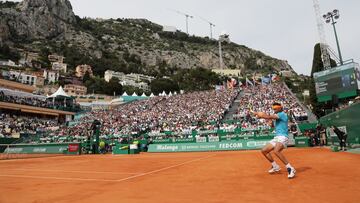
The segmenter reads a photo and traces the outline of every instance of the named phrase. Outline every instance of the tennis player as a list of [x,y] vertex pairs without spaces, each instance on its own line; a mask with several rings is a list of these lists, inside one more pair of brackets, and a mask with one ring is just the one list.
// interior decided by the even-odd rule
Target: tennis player
[[270,152],[274,150],[274,153],[285,165],[287,169],[289,179],[295,177],[296,170],[290,164],[286,158],[282,153],[282,150],[286,148],[288,143],[288,118],[287,114],[283,110],[283,106],[279,103],[273,103],[272,108],[275,114],[269,115],[263,112],[251,112],[259,118],[275,120],[275,124],[276,136],[266,145],[262,149],[262,153],[266,158],[272,165],[271,169],[268,171],[270,174],[275,173],[280,171],[280,167],[274,160]]

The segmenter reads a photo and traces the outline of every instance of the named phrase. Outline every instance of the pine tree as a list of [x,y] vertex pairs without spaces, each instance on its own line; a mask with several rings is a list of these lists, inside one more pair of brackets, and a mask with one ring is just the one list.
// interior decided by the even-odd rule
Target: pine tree
[[[317,99],[315,87],[315,81],[313,77],[313,74],[324,70],[324,66],[322,61],[321,54],[320,44],[318,42],[314,47],[313,61],[311,73],[311,81],[312,85],[310,87],[310,104],[312,105],[314,114],[319,117],[324,116],[324,110],[325,104],[321,103],[318,102]],[[336,67],[336,62],[332,59],[330,57],[330,61],[331,67]]]

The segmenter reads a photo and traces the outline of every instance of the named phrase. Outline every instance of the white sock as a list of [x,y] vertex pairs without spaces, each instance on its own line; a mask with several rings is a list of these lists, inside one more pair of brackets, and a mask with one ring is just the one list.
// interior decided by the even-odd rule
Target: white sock
[[292,168],[292,167],[289,162],[286,166],[286,168]]
[[278,164],[274,161],[271,163],[273,167],[278,167]]

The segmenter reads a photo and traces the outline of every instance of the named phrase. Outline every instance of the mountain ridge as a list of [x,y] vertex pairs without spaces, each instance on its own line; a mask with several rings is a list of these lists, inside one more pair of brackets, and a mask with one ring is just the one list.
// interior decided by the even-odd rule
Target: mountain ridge
[[[8,8],[0,8],[0,15],[5,17],[0,19],[0,45],[5,44],[14,49],[32,52],[40,52],[45,49],[49,52],[65,56],[65,62],[69,64],[69,69],[74,69],[76,65],[86,63],[94,67],[94,73],[101,75],[107,69],[124,72],[135,72],[153,75],[171,75],[171,72],[181,69],[198,68],[214,69],[219,67],[218,41],[195,36],[190,36],[182,32],[171,33],[162,31],[162,26],[145,19],[99,19],[81,18],[73,12],[70,0],[25,0]],[[295,72],[286,61],[273,58],[259,51],[231,42],[222,46],[223,54],[224,68],[233,69],[240,69],[243,75],[257,73],[265,73],[284,70]]]

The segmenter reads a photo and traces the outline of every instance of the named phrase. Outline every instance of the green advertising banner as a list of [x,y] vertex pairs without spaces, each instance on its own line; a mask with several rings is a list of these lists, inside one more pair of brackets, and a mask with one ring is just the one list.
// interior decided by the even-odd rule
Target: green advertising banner
[[195,139],[195,138],[176,138],[175,141],[177,143],[189,143],[197,141]]
[[208,138],[208,142],[219,142],[220,140],[221,139],[217,136],[209,136]]
[[154,143],[170,143],[173,141],[170,139],[155,139],[151,141]]
[[[80,147],[79,143],[63,143],[61,144],[27,144],[9,145],[9,147],[3,152],[6,153],[10,153],[8,154],[15,153],[34,154],[34,153],[39,154],[61,154],[65,153],[74,154],[78,154],[80,151]],[[67,150],[70,149],[70,151]]]
[[220,142],[198,143],[194,143],[172,144],[153,144],[149,145],[149,149],[148,152],[181,152],[204,151],[219,151],[236,150],[240,150],[257,149],[262,148],[265,144],[269,142],[271,140],[241,140],[237,141],[224,141]]
[[338,143],[338,139],[336,135],[328,128],[332,125],[336,125],[339,129],[347,133],[347,143],[351,145],[352,146],[356,147],[360,146],[360,110],[360,103],[355,103],[346,108],[343,109],[332,113],[320,118],[320,123],[324,125],[327,129],[328,143],[331,144],[336,144]]

